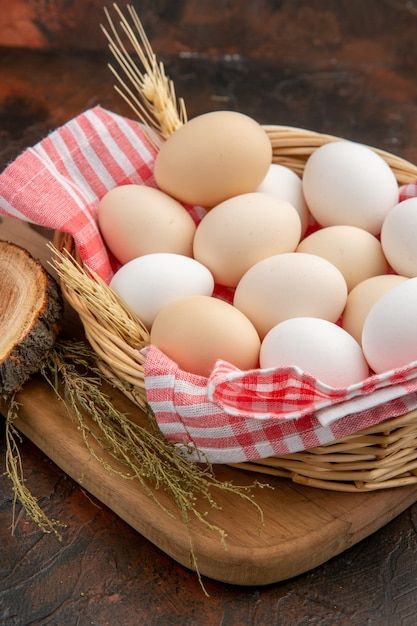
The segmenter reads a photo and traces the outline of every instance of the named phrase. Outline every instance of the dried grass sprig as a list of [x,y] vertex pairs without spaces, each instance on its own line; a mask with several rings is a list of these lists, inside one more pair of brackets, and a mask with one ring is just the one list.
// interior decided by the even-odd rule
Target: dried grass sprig
[[89,314],[93,316],[100,325],[112,332],[134,349],[140,349],[149,344],[149,332],[137,316],[135,316],[122,300],[117,295],[98,275],[85,266],[81,266],[65,249],[61,252],[50,242],[48,246],[53,255],[50,264],[61,279],[63,288],[66,292],[67,297],[70,301],[76,294]]
[[5,433],[6,451],[6,456],[5,460],[6,468],[6,474],[11,482],[13,490],[12,529],[12,535],[16,526],[16,505],[18,500],[24,510],[33,522],[45,533],[54,533],[61,542],[62,538],[59,528],[66,526],[57,520],[49,518],[41,508],[37,500],[27,487],[24,479],[22,462],[18,444],[21,439],[20,435],[14,424],[19,415],[19,405],[14,396],[10,397],[4,397],[3,400],[8,402],[8,409],[6,415]]
[[[197,499],[203,498],[213,508],[219,508],[210,491],[213,487],[239,496],[250,502],[258,511],[262,520],[262,510],[248,493],[258,483],[248,486],[237,486],[230,482],[220,481],[215,477],[211,466],[194,463],[178,453],[174,445],[164,438],[149,407],[147,412],[148,424],[146,428],[134,422],[126,415],[118,410],[102,388],[102,384],[105,380],[96,365],[96,354],[82,342],[67,341],[58,343],[43,367],[41,372],[75,417],[86,444],[93,456],[110,471],[130,480],[137,479],[148,489],[150,495],[156,496],[149,487],[149,483],[156,489],[163,489],[172,496],[180,511],[187,516],[191,513],[212,530],[216,530],[224,538],[224,531],[211,524],[196,507]],[[99,443],[99,449],[105,450],[112,458],[123,465],[125,469],[120,470],[102,457],[93,442]],[[92,428],[90,420],[97,428]]]
[[116,4],[112,4],[119,20],[118,25],[136,55],[136,60],[128,50],[117,30],[108,10],[104,8],[110,31],[101,25],[102,30],[108,41],[110,50],[119,68],[118,70],[109,63],[109,67],[117,81],[115,89],[129,105],[135,113],[140,121],[158,131],[165,140],[188,120],[184,100],[176,98],[174,83],[167,77],[163,64],[157,60],[140,20],[133,6],[127,5],[127,18]]
[[[195,517],[211,531],[216,532],[225,547],[226,532],[220,527],[210,522],[208,518],[208,509],[202,512],[198,506],[201,501],[206,502],[209,509],[221,509],[212,493],[213,489],[224,491],[243,499],[255,507],[259,514],[261,527],[263,523],[263,512],[251,493],[254,487],[268,486],[255,481],[250,485],[238,486],[229,481],[221,481],[216,478],[210,465],[197,464],[178,454],[175,446],[164,438],[149,407],[147,411],[147,427],[140,426],[117,409],[109,397],[102,389],[103,377],[97,366],[95,353],[83,343],[71,341],[58,343],[41,370],[42,374],[66,405],[71,416],[75,417],[77,426],[90,453],[108,472],[114,473],[128,480],[138,480],[147,493],[169,516],[173,514],[160,502],[154,490],[162,489],[168,494],[177,507],[185,524],[189,527],[190,516]],[[202,588],[206,594],[200,575],[191,535],[189,532],[191,564],[197,572]],[[105,451],[117,464],[107,460],[100,451]],[[118,380],[118,388],[125,386]]]

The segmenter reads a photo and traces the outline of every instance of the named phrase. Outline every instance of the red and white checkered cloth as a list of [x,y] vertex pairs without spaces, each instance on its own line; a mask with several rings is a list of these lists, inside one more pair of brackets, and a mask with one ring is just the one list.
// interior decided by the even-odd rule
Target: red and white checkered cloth
[[377,424],[391,417],[399,416],[417,408],[417,361],[405,368],[371,377],[362,382],[343,389],[331,388],[298,368],[275,368],[242,372],[229,363],[218,361],[208,379],[182,370],[156,347],[151,346],[147,351],[145,366],[145,381],[148,400],[156,416],[160,428],[166,438],[179,445],[185,445],[192,458],[198,460],[208,459],[213,463],[234,463],[296,452],[328,443]]
[[[6,168],[0,177],[0,214],[7,214],[40,225],[71,234],[85,263],[108,282],[112,278],[114,261],[106,250],[95,220],[99,200],[109,190],[119,185],[134,183],[156,186],[153,177],[153,165],[156,154],[156,149],[138,123],[105,110],[100,107],[96,107],[78,116],[52,133],[32,148],[28,149]],[[192,209],[195,219],[201,219],[202,209]]]
[[[145,367],[145,381],[148,398],[163,434],[181,448],[184,444],[195,451],[193,457],[197,459],[207,459],[214,463],[238,462],[294,452],[330,442],[417,408],[417,362],[398,370],[373,377],[344,389],[332,389],[297,368],[277,368],[244,372],[220,360],[208,379],[185,372],[152,345],[147,351]],[[114,264],[103,243],[95,219],[99,199],[110,189],[118,185],[133,183],[155,186],[153,168],[156,150],[139,124],[98,107],[75,118],[18,157],[0,176],[0,213],[69,233],[74,237],[83,261],[107,281],[112,277]],[[417,181],[403,187],[400,194],[401,200],[417,196]],[[204,208],[187,207],[197,223],[204,214]],[[230,300],[230,290],[218,287],[215,295]]]

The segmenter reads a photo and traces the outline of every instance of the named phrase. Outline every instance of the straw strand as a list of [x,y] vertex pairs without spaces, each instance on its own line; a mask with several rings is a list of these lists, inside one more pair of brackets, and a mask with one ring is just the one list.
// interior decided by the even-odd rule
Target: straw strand
[[123,41],[108,10],[104,9],[109,26],[109,31],[102,24],[101,29],[108,41],[109,49],[118,65],[118,69],[109,63],[110,68],[116,80],[115,89],[132,109],[140,121],[150,126],[161,134],[162,138],[167,138],[187,121],[186,107],[183,99],[177,99],[173,82],[167,77],[163,63],[158,61],[136,11],[131,5],[127,5],[127,18],[118,6],[114,3],[113,7],[119,20],[118,25],[127,41],[133,49],[137,59],[133,58]]

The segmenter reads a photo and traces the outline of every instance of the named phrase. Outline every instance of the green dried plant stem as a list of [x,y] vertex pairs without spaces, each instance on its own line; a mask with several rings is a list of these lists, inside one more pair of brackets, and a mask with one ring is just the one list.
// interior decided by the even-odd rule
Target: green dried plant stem
[[[207,461],[205,465],[196,465],[198,469],[200,477],[205,475],[209,476],[208,482],[210,487],[218,488],[224,491],[230,491],[236,494],[238,489],[240,497],[249,501],[257,508],[260,518],[261,526],[263,523],[263,511],[253,499],[255,496],[247,494],[255,487],[264,488],[272,488],[269,484],[261,483],[255,480],[250,486],[237,486],[230,482],[220,481],[215,478],[211,464]],[[125,395],[134,403],[137,403],[137,394],[134,386],[124,382],[114,376],[105,364],[98,362],[97,366],[104,375],[104,378]],[[144,403],[143,411],[147,414],[149,428],[160,438],[161,434],[156,420],[152,410],[148,403],[144,402],[140,396],[140,403],[142,407]],[[190,462],[186,457],[187,445],[183,445],[183,455],[178,454],[178,451],[173,444],[168,444],[170,455],[174,454],[176,459],[180,461],[181,465],[188,474]],[[215,500],[211,497],[212,508],[219,508]],[[191,447],[188,452],[194,452]]]
[[12,533],[13,534],[16,524],[16,505],[18,501],[30,519],[45,533],[53,533],[61,542],[62,536],[59,529],[66,526],[57,520],[49,518],[40,507],[37,500],[30,491],[25,484],[22,462],[18,444],[21,439],[20,435],[14,424],[19,415],[19,405],[15,398],[15,394],[10,397],[3,398],[8,404],[8,410],[6,414],[5,434],[6,450],[5,464],[6,466],[6,474],[11,482],[13,490]]
[[[211,489],[215,488],[235,494],[251,503],[258,510],[261,525],[263,520],[262,510],[249,493],[254,486],[264,486],[257,482],[249,486],[237,486],[230,482],[219,481],[214,475],[211,465],[205,466],[191,462],[178,453],[174,445],[166,440],[159,430],[152,412],[148,409],[148,428],[143,427],[130,420],[129,417],[117,410],[109,398],[101,389],[102,374],[95,364],[96,360],[95,354],[84,344],[73,342],[66,342],[57,346],[47,365],[49,373],[43,371],[49,382],[59,380],[63,381],[63,392],[55,388],[56,392],[63,396],[69,409],[76,417],[78,427],[82,434],[85,443],[95,458],[108,470],[129,479],[137,478],[163,509],[149,483],[156,489],[161,488],[171,496],[182,514],[187,516],[191,513],[210,529],[218,532],[223,542],[225,538],[225,532],[207,520],[207,512],[201,513],[196,507],[197,499],[202,498],[208,502],[210,508],[220,508],[211,493]],[[126,467],[126,471],[121,471],[101,457],[91,444],[92,440],[109,453],[112,458]],[[98,428],[98,432],[89,427],[86,421],[87,415]],[[129,391],[120,380],[116,387]],[[86,371],[80,373],[79,366]]]

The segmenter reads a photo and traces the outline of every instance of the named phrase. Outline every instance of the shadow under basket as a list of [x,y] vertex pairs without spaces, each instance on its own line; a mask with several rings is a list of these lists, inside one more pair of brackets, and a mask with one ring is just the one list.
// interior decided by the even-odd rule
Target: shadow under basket
[[[417,484],[417,409],[407,414],[387,420],[375,426],[326,445],[287,455],[233,465],[246,470],[288,478],[297,483],[323,489],[350,492],[361,492]],[[144,381],[144,356],[96,318],[93,305],[68,286],[62,284],[63,294],[80,316],[88,340],[100,359],[100,367],[107,378],[118,387],[118,381],[129,384],[129,392],[123,384],[121,389],[136,405],[143,409],[147,403]],[[340,138],[295,128],[279,126],[264,126],[273,147],[273,162],[286,166],[301,176],[306,161],[314,150],[324,144]],[[393,171],[399,184],[405,184],[417,179],[417,167],[405,160],[381,150],[372,149],[386,161]],[[59,250],[66,250],[80,261],[72,239],[69,235],[57,234],[55,242]],[[134,317],[129,320],[134,323]]]

